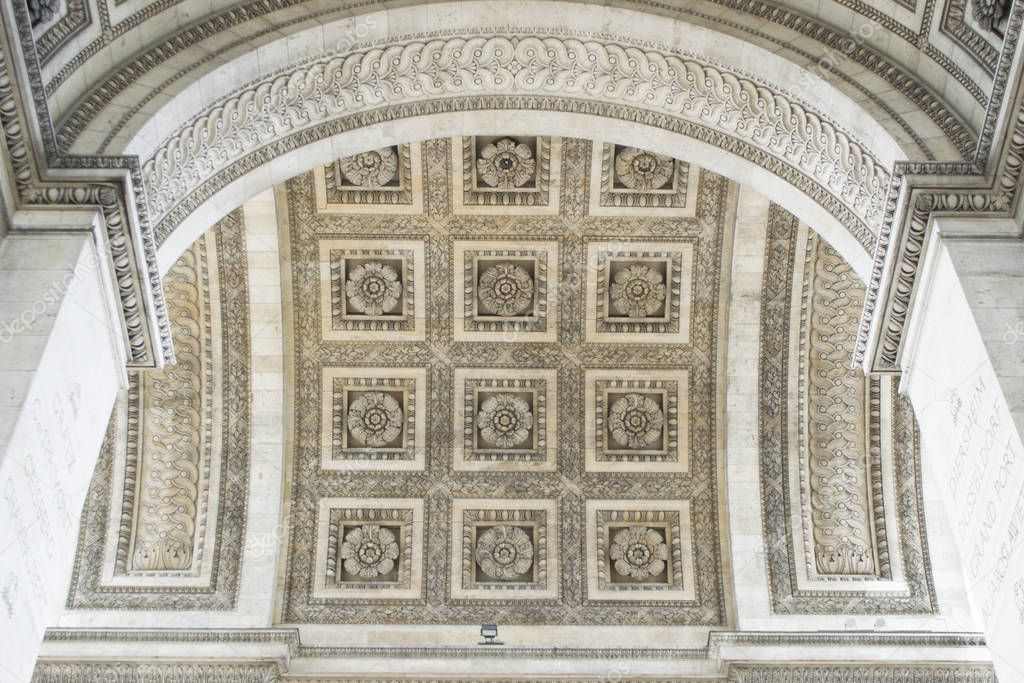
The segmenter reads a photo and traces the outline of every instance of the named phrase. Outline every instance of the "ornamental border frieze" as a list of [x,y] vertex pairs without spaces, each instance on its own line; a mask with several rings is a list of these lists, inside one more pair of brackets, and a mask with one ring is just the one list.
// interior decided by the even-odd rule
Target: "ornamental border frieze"
[[890,414],[895,488],[893,495],[905,588],[877,590],[866,585],[864,590],[801,588],[792,526],[794,495],[788,482],[791,453],[788,432],[790,357],[790,317],[796,258],[798,220],[773,203],[769,211],[761,308],[761,328],[758,370],[759,394],[759,447],[764,553],[773,611],[778,614],[818,614],[841,613],[870,614],[925,614],[933,612],[937,601],[929,559],[920,482],[920,453],[916,423],[908,401],[894,395]]
[[697,125],[711,127],[789,165],[818,183],[854,214],[864,227],[878,224],[890,175],[865,146],[819,113],[748,77],[687,57],[613,43],[557,37],[491,35],[415,41],[324,59],[256,84],[219,101],[164,143],[142,167],[151,216],[164,216],[218,174],[247,159],[267,141],[289,137],[354,112],[411,103],[429,106],[430,100],[473,92],[590,99],[594,91],[627,105],[655,110]]
[[[220,283],[220,314],[223,328],[238,332],[222,336],[220,353],[223,363],[221,457],[219,476],[219,505],[205,510],[205,525],[215,525],[214,545],[203,550],[203,580],[157,585],[144,579],[133,581],[140,573],[115,568],[115,583],[105,581],[104,554],[111,534],[123,537],[131,532],[131,515],[122,515],[118,524],[108,524],[114,495],[135,495],[130,485],[113,492],[116,448],[135,450],[138,457],[125,459],[125,480],[142,473],[136,462],[145,457],[141,450],[155,446],[141,442],[143,418],[137,386],[147,378],[132,374],[125,421],[111,421],[84,506],[67,602],[67,609],[122,609],[137,610],[185,609],[230,610],[236,602],[246,515],[250,443],[249,310],[243,221],[240,210],[229,215],[217,225],[215,269]],[[115,435],[116,430],[125,430],[124,443]],[[128,543],[114,540],[114,545],[124,547]],[[164,577],[175,572],[153,572]],[[135,508],[131,500],[121,507]],[[177,372],[181,368],[169,368],[166,372]],[[217,343],[216,335],[206,334]],[[219,400],[212,396],[203,402]]]
[[[723,676],[629,677],[627,665],[612,669],[607,677],[486,678],[494,683],[604,683],[611,678],[622,683],[846,683],[854,679],[861,683],[996,683],[995,673],[990,665],[970,664],[876,664],[867,666],[846,664],[794,664],[766,665],[729,663]],[[153,664],[108,661],[72,662],[53,660],[38,663],[33,678],[33,683],[98,683],[114,680],[124,683],[165,683],[201,680],[213,683],[281,683],[292,680],[308,683],[403,683],[407,677],[372,677],[332,676],[291,678],[277,662],[243,663],[200,663],[168,662]],[[441,678],[416,678],[417,683],[478,683],[479,678],[445,677]]]
[[[836,50],[884,79],[919,107],[963,154],[968,155],[974,141],[969,129],[922,84],[880,54],[809,17],[756,0],[715,0],[720,5],[808,36],[829,49]],[[234,7],[164,41],[120,68],[83,100],[82,104],[65,119],[59,132],[62,145],[67,149],[103,108],[134,81],[159,64],[200,41],[269,13],[299,4],[293,0],[277,0],[254,7]],[[111,37],[103,36],[92,42],[59,71],[45,87],[46,94],[51,96],[62,83],[110,40],[174,4],[176,0],[159,0],[125,21],[111,27]],[[918,46],[922,40],[917,30],[896,21],[860,0],[838,0],[839,4],[869,18],[911,45]],[[815,59],[819,56],[799,49],[775,36],[742,23],[688,8],[684,12],[692,17],[741,31],[782,46],[805,58]],[[932,152],[906,121],[866,87],[835,69],[828,69],[889,114],[929,159]],[[943,53],[932,47],[928,55],[952,75],[979,104],[985,104],[985,96],[980,86]],[[128,114],[117,123],[102,145],[102,151],[133,115],[138,113],[152,96],[148,96],[144,101],[130,108]],[[632,4],[661,12],[680,13],[680,7],[653,0],[637,0]],[[288,26],[305,20],[330,16],[334,11],[321,11],[283,23]],[[195,67],[191,66],[162,84],[161,91]],[[221,48],[228,51],[247,43],[249,39],[239,39]],[[348,11],[373,5],[364,1],[346,5]],[[209,53],[194,66],[210,62],[215,53]],[[272,27],[256,33],[259,37],[280,27]],[[932,7],[936,0],[929,0],[927,6]]]

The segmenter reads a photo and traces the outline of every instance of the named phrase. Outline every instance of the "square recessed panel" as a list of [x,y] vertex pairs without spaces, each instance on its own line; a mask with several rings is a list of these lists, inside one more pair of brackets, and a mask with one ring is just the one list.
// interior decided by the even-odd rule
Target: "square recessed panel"
[[452,153],[453,179],[452,192],[454,213],[466,215],[559,215],[561,151],[562,147],[561,139],[531,136],[476,136],[452,139]]
[[635,601],[645,604],[655,601],[689,602],[695,600],[696,593],[689,500],[589,500],[586,504],[586,523],[587,601]]
[[322,213],[347,214],[421,214],[423,210],[423,181],[420,143],[389,146],[339,159],[330,165],[314,168],[314,184],[317,210]]
[[426,409],[426,369],[415,368],[327,367],[322,369],[321,454],[321,468],[332,470],[423,470],[425,461]]
[[557,369],[493,368],[470,369],[457,368],[454,373],[454,420],[453,469],[457,471],[552,471],[556,470],[555,449],[557,429]]
[[584,374],[585,426],[585,460],[587,472],[687,472],[689,468],[689,373],[684,370],[637,370],[632,368],[619,370],[587,369]]
[[380,498],[368,499],[324,498],[319,501],[317,520],[317,541],[312,599],[326,601],[349,600],[367,601],[378,600],[417,599],[422,598],[424,505],[422,499]]
[[424,246],[422,241],[386,241],[387,247],[381,247],[382,241],[366,240],[328,239],[319,241],[320,263],[321,327],[323,339],[329,341],[381,339],[382,333],[395,340],[414,341],[425,339]]
[[693,268],[693,245],[689,242],[588,242],[585,267],[586,279],[586,341],[600,343],[671,343],[684,344],[689,342]]
[[529,341],[555,341],[557,337],[558,244],[554,241],[538,241],[534,242],[458,240],[454,242],[453,262],[456,280],[453,284],[453,333],[456,341],[483,341],[506,342]]
[[655,152],[621,145],[594,143],[592,147],[589,214],[597,216],[695,217],[696,208],[698,173],[686,163]]
[[454,499],[452,503],[452,518],[451,597],[456,600],[553,600],[558,598],[558,571],[557,502],[549,500]]

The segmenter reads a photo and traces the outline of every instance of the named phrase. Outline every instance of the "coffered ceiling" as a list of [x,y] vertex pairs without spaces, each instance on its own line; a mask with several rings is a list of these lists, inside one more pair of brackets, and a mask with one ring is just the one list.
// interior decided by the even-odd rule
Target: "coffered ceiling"
[[724,178],[652,152],[573,139],[492,136],[435,140],[384,149],[346,159],[291,181],[287,188],[294,379],[295,439],[283,621],[299,623],[385,623],[724,624],[717,441],[720,388],[715,378],[723,232],[735,200]]
[[[729,529],[726,447],[756,448],[750,475],[762,488],[741,512],[762,545],[754,582],[776,615],[932,614],[936,604],[922,516],[915,418],[888,378],[866,380],[848,365],[865,286],[834,249],[788,213],[704,168],[642,149],[583,139],[498,135],[426,140],[369,151],[297,176],[276,190],[278,246],[258,257],[272,257],[281,282],[265,282],[251,249],[266,229],[233,212],[185,253],[168,276],[168,300],[180,364],[161,373],[135,374],[114,415],[84,515],[69,608],[232,610],[238,606],[239,573],[246,562],[277,561],[276,623],[318,630],[312,649],[342,643],[333,628],[448,626],[491,623],[539,628],[531,637],[559,643],[569,630],[592,626],[675,627],[704,639],[712,629],[731,628],[732,572]],[[284,367],[284,456],[271,463],[285,474],[283,515],[268,536],[245,534],[245,520],[264,513],[247,498],[250,441],[267,361]],[[267,305],[283,311],[283,356],[250,351],[249,331]],[[729,393],[727,365],[753,375],[750,398]],[[750,339],[725,338],[726,322],[745,316]],[[734,288],[759,292],[749,315],[736,308]],[[405,636],[378,636],[375,645],[398,645]],[[749,412],[754,428],[738,426]]]

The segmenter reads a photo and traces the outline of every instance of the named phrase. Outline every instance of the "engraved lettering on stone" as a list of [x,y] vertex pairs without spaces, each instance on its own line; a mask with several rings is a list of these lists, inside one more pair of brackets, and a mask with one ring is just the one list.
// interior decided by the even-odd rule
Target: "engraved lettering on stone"
[[477,418],[477,424],[483,439],[488,443],[501,448],[514,448],[525,443],[529,437],[534,421],[532,411],[528,402],[522,398],[510,393],[502,393],[485,399],[480,406]]
[[625,148],[617,154],[615,161],[615,172],[620,183],[630,189],[647,191],[662,189],[671,179],[675,162],[670,157],[634,148]]
[[522,267],[512,263],[500,263],[487,269],[480,277],[478,294],[481,306],[489,313],[502,316],[513,316],[522,314],[530,309],[534,296],[534,282],[529,273]]
[[367,315],[383,315],[391,312],[398,303],[402,292],[402,284],[396,271],[388,265],[378,262],[371,262],[355,266],[349,273],[346,285],[346,293],[349,302],[354,309]]
[[669,554],[668,546],[659,532],[649,527],[639,526],[632,526],[616,532],[612,540],[609,552],[615,570],[619,575],[636,579],[643,579],[660,575],[665,569]]
[[526,145],[509,138],[503,138],[483,148],[477,161],[478,178],[491,187],[504,190],[521,187],[533,177],[536,165],[531,149]]
[[364,579],[373,579],[391,572],[400,553],[398,540],[391,531],[378,525],[361,525],[350,530],[346,535],[340,547],[340,556],[344,561],[344,568],[348,573]]
[[664,415],[657,402],[650,397],[639,393],[630,393],[615,401],[609,409],[608,424],[613,438],[619,443],[635,449],[642,449],[655,443],[661,436],[664,425]]
[[616,273],[610,289],[611,300],[617,311],[633,318],[643,318],[656,313],[665,302],[666,287],[662,274],[646,265],[632,265]]
[[476,561],[482,572],[491,578],[498,580],[512,580],[528,571],[532,567],[534,554],[533,544],[529,535],[520,528],[513,526],[497,526],[488,529],[478,537],[475,552]]

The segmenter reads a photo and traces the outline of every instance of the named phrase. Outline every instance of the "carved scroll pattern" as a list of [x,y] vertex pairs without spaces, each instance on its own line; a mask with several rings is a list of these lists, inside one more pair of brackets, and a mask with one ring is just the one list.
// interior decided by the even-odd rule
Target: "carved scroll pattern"
[[204,443],[209,444],[210,421],[209,402],[203,399],[211,363],[208,272],[204,240],[199,240],[196,245],[185,253],[164,281],[178,363],[159,373],[141,374],[143,447],[138,482],[138,501],[132,541],[131,570],[164,571],[188,570],[192,567],[200,503],[208,492],[206,482],[210,458]]
[[157,372],[129,372],[128,388],[115,409],[85,504],[67,606],[71,609],[231,609],[237,600],[238,572],[244,547],[250,444],[250,378],[249,315],[246,248],[241,211],[235,211],[190,247],[165,278],[172,313],[174,342],[180,353],[178,364]]
[[814,238],[808,273],[811,282],[807,347],[808,354],[806,383],[809,391],[806,415],[808,456],[806,460],[814,557],[817,573],[828,575],[874,575],[878,569],[876,556],[868,464],[869,442],[865,410],[868,403],[867,382],[861,372],[849,368],[849,358],[856,339],[858,318],[863,299],[863,288],[852,269],[833,249],[818,238]]

